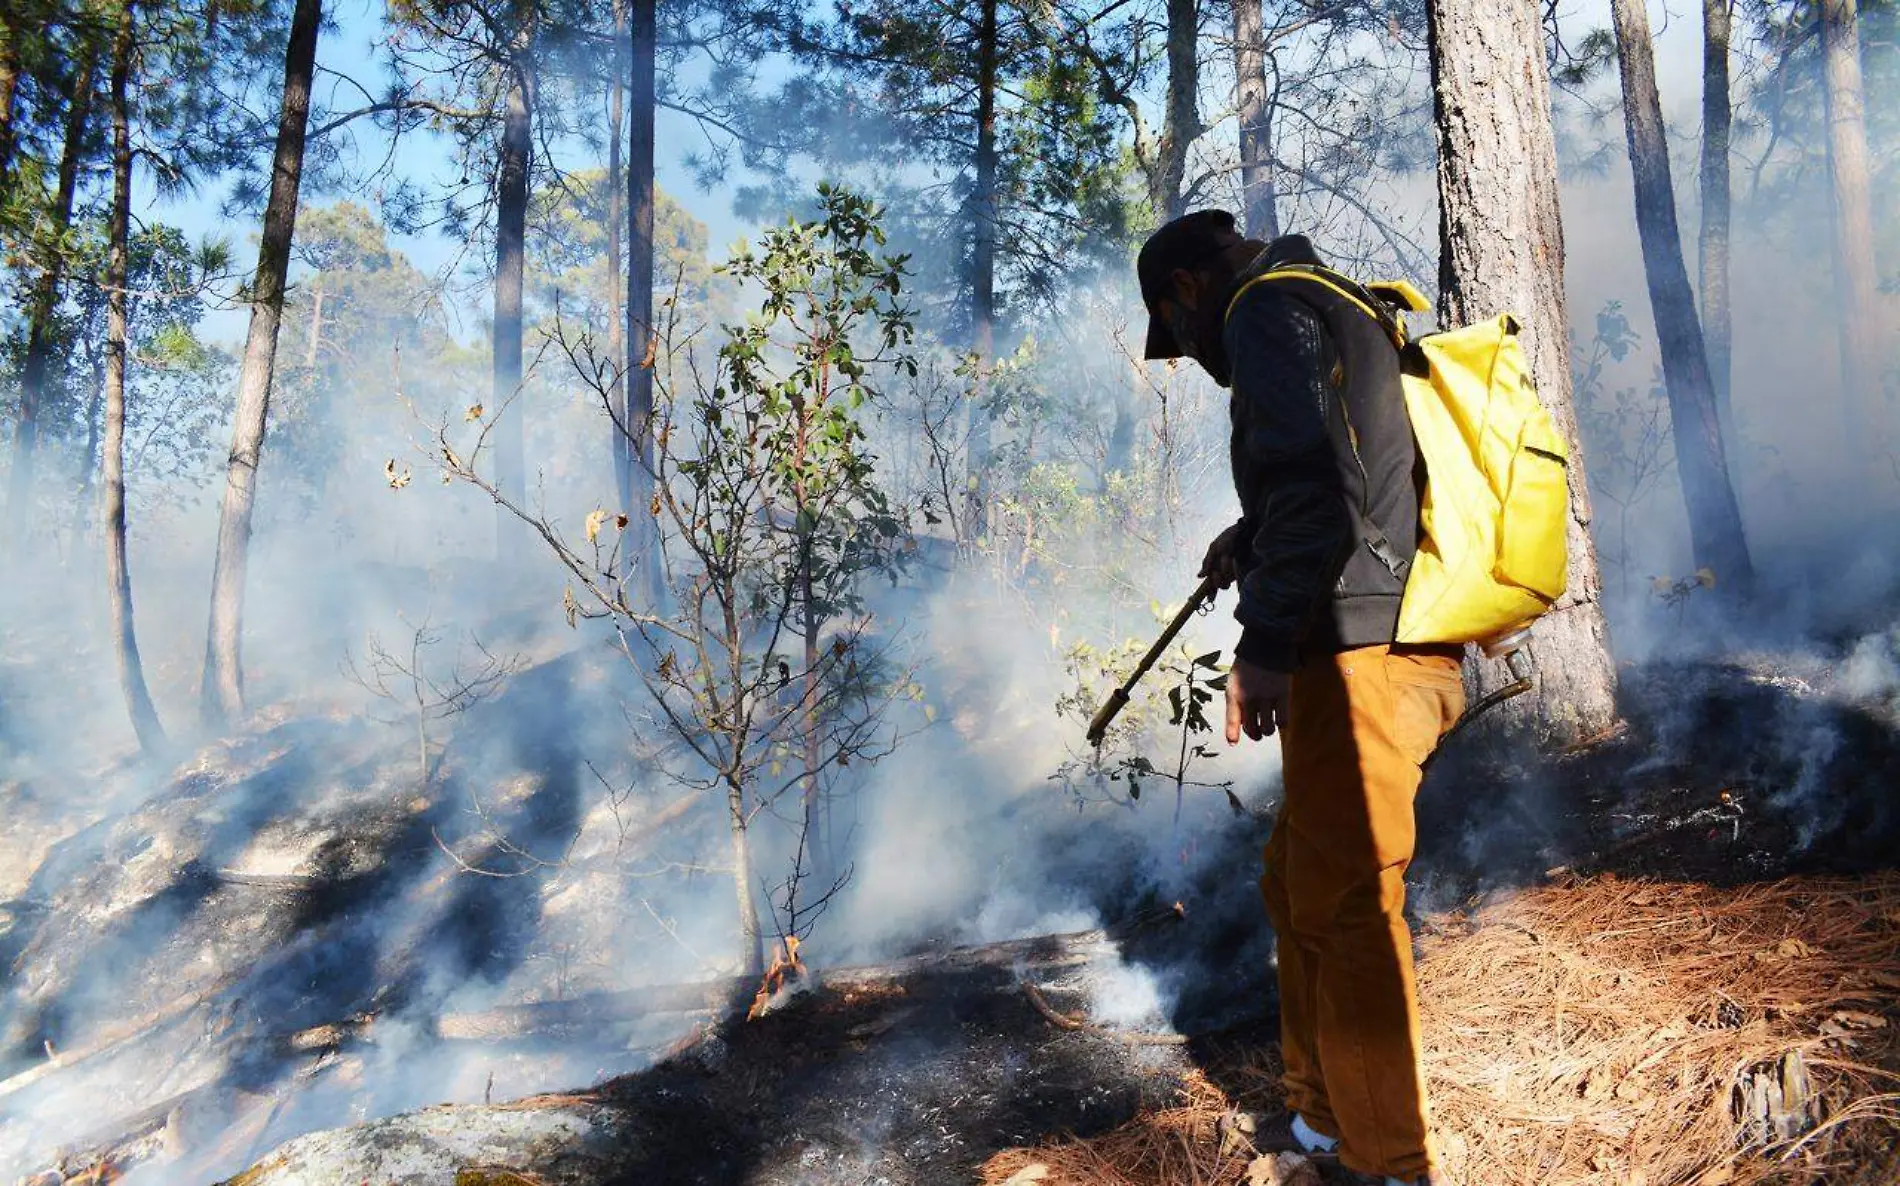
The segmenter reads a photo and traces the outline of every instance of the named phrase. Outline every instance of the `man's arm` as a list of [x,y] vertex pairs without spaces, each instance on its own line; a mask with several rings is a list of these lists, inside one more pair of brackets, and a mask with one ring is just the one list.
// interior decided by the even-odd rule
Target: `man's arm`
[[1329,401],[1338,398],[1330,379],[1337,357],[1318,315],[1296,299],[1262,285],[1248,292],[1234,309],[1225,330],[1241,449],[1256,480],[1253,504],[1242,508],[1253,534],[1250,551],[1243,551],[1237,617],[1244,627],[1236,658],[1271,671],[1290,672],[1295,667],[1298,650],[1316,615],[1324,610],[1354,541],[1346,494],[1328,432]]

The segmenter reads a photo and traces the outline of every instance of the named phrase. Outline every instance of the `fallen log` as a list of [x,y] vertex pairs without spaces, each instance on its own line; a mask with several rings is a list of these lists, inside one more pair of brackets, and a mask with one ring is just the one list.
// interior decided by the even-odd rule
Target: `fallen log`
[[[686,983],[594,992],[557,1000],[499,1006],[486,1010],[446,1014],[434,1019],[428,1030],[443,1041],[506,1041],[566,1030],[668,1014],[723,1013],[736,1007],[758,987],[751,979],[733,977]],[[895,961],[827,969],[795,984],[791,992],[819,988],[843,992],[895,982],[923,971],[950,972],[983,970],[1049,972],[1106,957],[1114,952],[1112,932],[1096,930],[921,952]],[[379,1015],[365,1014],[302,1029],[276,1039],[283,1049],[300,1053],[341,1047],[352,1042],[374,1041]]]

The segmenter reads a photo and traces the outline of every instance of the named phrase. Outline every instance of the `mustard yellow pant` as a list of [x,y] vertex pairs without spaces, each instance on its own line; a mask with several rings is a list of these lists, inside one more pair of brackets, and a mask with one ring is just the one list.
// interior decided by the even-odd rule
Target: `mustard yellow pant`
[[1285,797],[1266,849],[1262,892],[1276,933],[1287,1105],[1320,1132],[1339,1139],[1341,1162],[1363,1173],[1408,1179],[1428,1173],[1434,1160],[1420,1056],[1419,1024],[1403,878],[1415,848],[1414,802],[1423,763],[1463,709],[1464,698],[1455,648],[1358,648],[1308,662],[1292,675],[1288,718],[1282,736]]

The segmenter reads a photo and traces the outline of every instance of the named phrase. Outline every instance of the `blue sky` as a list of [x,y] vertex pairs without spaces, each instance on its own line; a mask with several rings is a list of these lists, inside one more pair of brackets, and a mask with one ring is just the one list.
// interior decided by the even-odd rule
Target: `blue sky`
[[[344,111],[361,104],[361,97],[352,86],[322,72],[326,69],[357,79],[373,92],[379,91],[383,75],[376,49],[385,32],[382,0],[339,0],[327,15],[333,23],[325,27],[319,40],[317,101],[324,106]],[[705,141],[698,128],[685,118],[662,109],[656,119],[656,171],[659,185],[707,224],[715,251],[755,229],[733,215],[727,193],[701,191],[681,159]],[[233,221],[219,209],[230,187],[226,178],[207,178],[191,193],[160,199],[147,184],[141,186],[138,199],[145,217],[179,227],[194,239],[223,238],[231,243],[239,269],[247,273],[255,260],[256,221]],[[445,144],[421,134],[405,136],[399,171],[426,188],[431,177],[446,185],[459,177]],[[453,265],[463,245],[456,239],[432,232],[394,236],[396,244],[420,268],[432,274]],[[208,316],[205,328],[209,337],[226,342],[242,342],[248,315],[247,309],[222,309]],[[352,137],[358,157],[374,160],[387,151],[388,139],[369,120],[360,120],[340,134]],[[374,206],[373,193],[306,191],[302,200],[306,207],[348,198]],[[476,332],[480,308],[465,309],[464,331]],[[562,164],[576,168],[605,163],[576,155]]]

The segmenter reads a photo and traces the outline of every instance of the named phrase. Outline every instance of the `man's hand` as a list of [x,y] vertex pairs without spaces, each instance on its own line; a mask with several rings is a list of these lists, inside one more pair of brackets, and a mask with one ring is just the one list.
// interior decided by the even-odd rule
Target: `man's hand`
[[1241,523],[1237,523],[1224,530],[1209,546],[1197,576],[1203,578],[1214,576],[1219,579],[1219,588],[1225,589],[1238,578],[1238,551],[1245,541],[1241,540]]
[[1243,732],[1251,739],[1260,740],[1285,726],[1288,716],[1290,676],[1286,673],[1270,670],[1236,657],[1226,679],[1226,739],[1230,745],[1237,744]]

